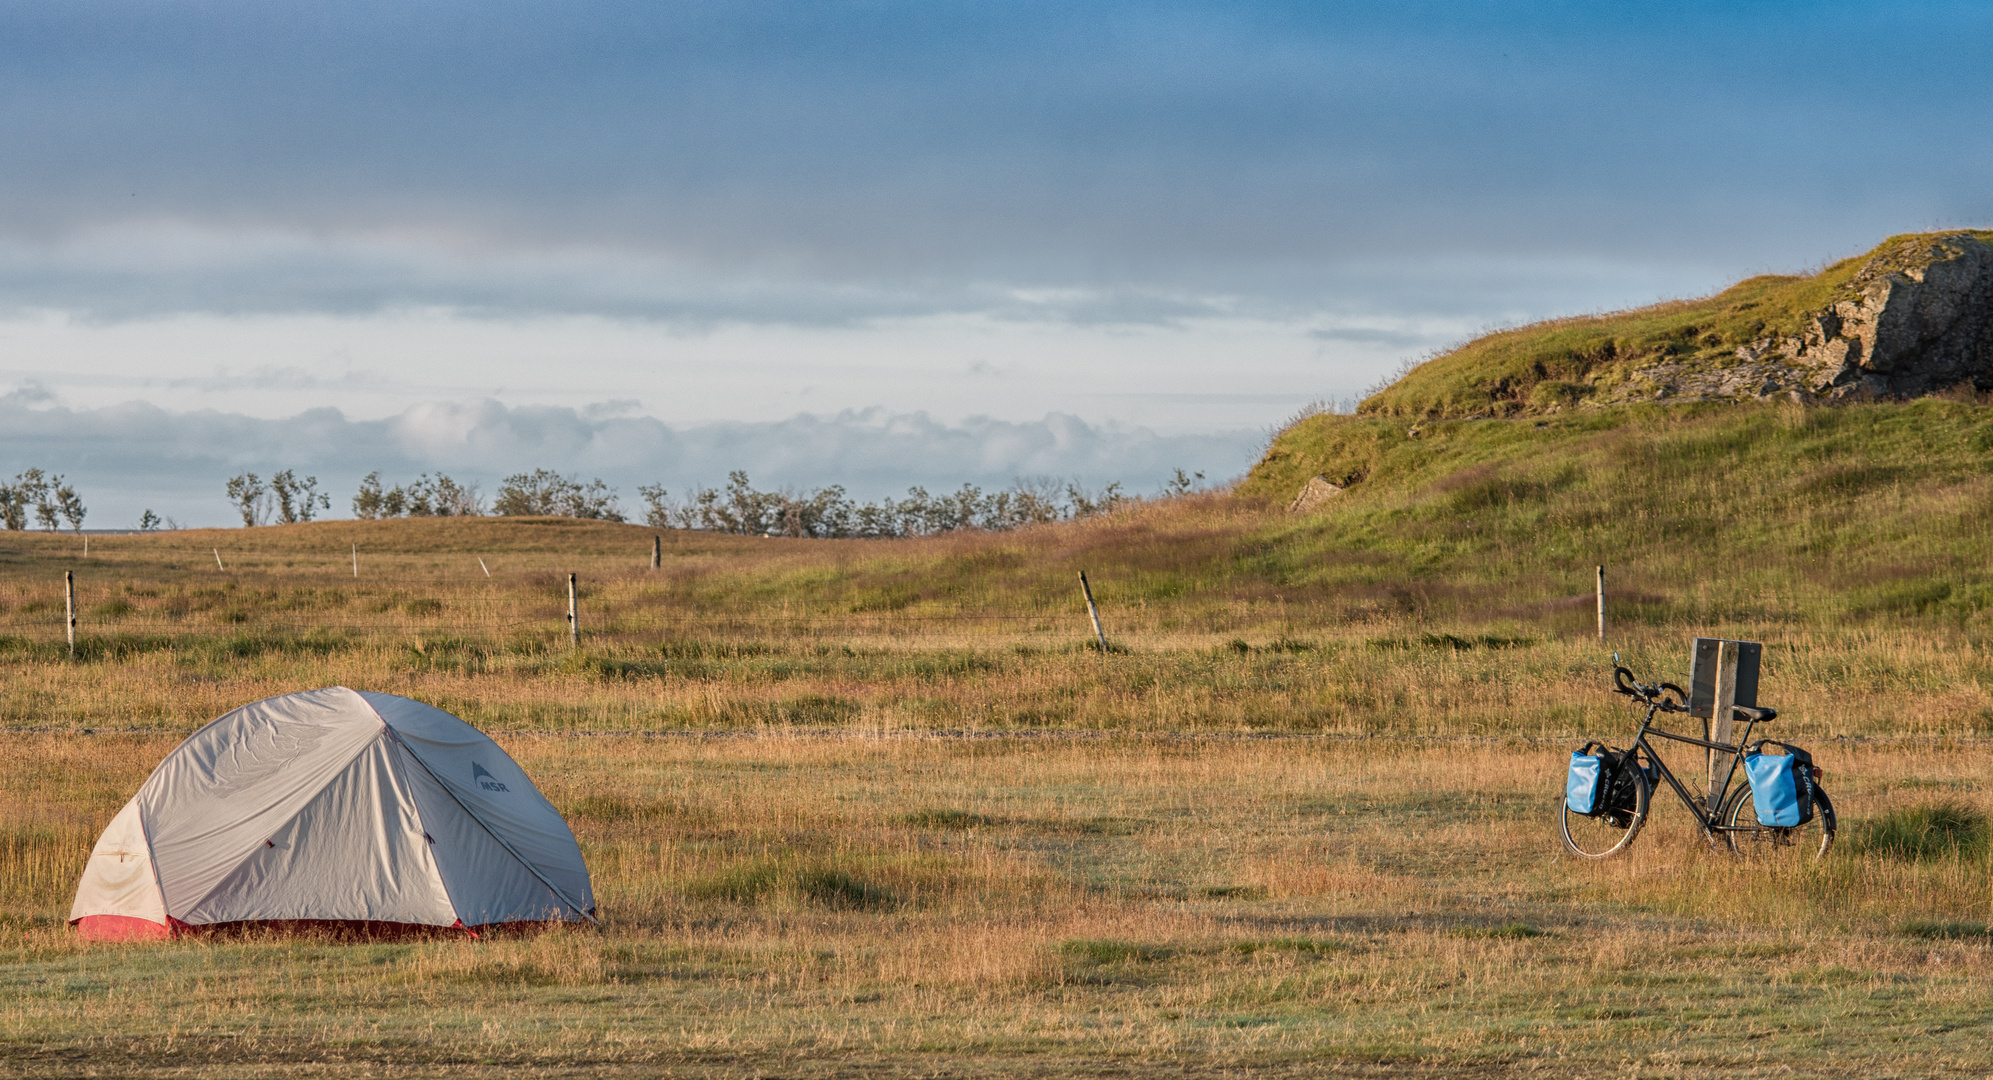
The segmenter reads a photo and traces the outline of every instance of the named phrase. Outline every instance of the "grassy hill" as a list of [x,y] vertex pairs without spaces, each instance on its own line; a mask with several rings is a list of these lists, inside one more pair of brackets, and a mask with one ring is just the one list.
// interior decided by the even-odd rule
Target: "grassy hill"
[[1583,587],[1592,564],[1606,563],[1644,620],[1691,623],[1716,611],[1759,611],[1812,624],[1907,614],[1939,616],[1978,628],[1993,597],[1988,528],[1993,522],[1993,410],[1975,403],[1934,398],[1908,403],[1819,408],[1767,404],[1624,407],[1573,412],[1535,420],[1462,420],[1417,425],[1375,416],[1315,416],[1281,433],[1239,492],[1272,503],[1290,498],[1311,475],[1350,485],[1327,511],[1292,521],[1263,559],[1269,571],[1309,579],[1426,588],[1440,612],[1527,613]]
[[1764,275],[1745,280],[1714,296],[1668,302],[1634,310],[1557,319],[1483,336],[1423,364],[1361,404],[1360,413],[1403,419],[1513,416],[1544,413],[1580,402],[1621,400],[1640,389],[1642,372],[1663,361],[1678,371],[1711,370],[1735,364],[1739,348],[1800,335],[1815,314],[1853,296],[1876,279],[1929,261],[1932,244],[1958,236],[1993,240],[1993,232],[1909,234],[1889,238],[1869,253],[1844,259],[1812,275]]

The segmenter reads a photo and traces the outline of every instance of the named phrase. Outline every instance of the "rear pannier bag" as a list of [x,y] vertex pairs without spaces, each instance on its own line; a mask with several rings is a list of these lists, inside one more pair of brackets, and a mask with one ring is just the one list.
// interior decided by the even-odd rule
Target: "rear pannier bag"
[[1786,753],[1781,755],[1746,754],[1742,761],[1752,793],[1756,816],[1761,825],[1776,827],[1794,827],[1810,821],[1813,816],[1813,787],[1811,758],[1805,751],[1784,745]]
[[1590,743],[1571,755],[1567,780],[1566,805],[1574,814],[1595,815],[1606,810],[1608,789],[1617,765],[1617,755],[1601,744]]

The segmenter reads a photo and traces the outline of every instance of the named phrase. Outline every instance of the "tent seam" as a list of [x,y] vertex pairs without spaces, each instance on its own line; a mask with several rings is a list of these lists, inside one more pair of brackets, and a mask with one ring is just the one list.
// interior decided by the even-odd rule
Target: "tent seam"
[[572,909],[599,927],[599,920],[570,897],[494,830],[438,776],[433,768],[389,727],[394,739],[461,809],[530,873]]
[[[434,848],[434,842],[423,818],[419,800],[403,774],[400,763],[391,752],[388,756],[389,767],[393,770],[398,785],[406,790],[397,794],[406,794],[408,805],[424,838],[424,852],[436,881],[443,892],[452,914],[460,925],[462,921],[462,910],[442,873]],[[383,729],[392,745],[413,756],[390,726],[383,722]]]
[[146,860],[160,900],[161,912],[170,930],[174,916],[168,908],[162,881],[160,880],[158,861],[154,855],[152,838],[147,820],[146,807],[135,794],[132,801],[137,812],[141,833],[146,849]]
[[[425,841],[424,850],[436,879],[458,924],[462,925],[462,907],[458,904],[436,857],[432,835],[423,819],[419,801],[410,786],[407,791],[409,805],[417,823],[422,829]],[[338,687],[353,694],[381,725],[381,730],[393,746],[400,749],[411,757],[415,756],[394,728],[364,694],[343,686]],[[398,782],[407,787],[407,778],[403,776],[396,755],[388,754],[388,760]]]
[[[254,849],[239,861],[231,865],[229,870],[218,878],[208,892],[202,895],[187,906],[186,910],[191,913],[228,883],[260,849]],[[335,778],[342,774],[379,739],[377,735],[374,740],[368,740],[361,743],[353,755],[336,769],[328,773],[329,778]],[[323,791],[322,789],[303,802],[294,814],[280,823],[266,835],[274,835],[290,825],[312,805]],[[364,703],[372,713],[371,704],[356,692],[348,690]],[[147,839],[148,849],[152,845],[149,833]],[[389,730],[383,719],[382,730]],[[162,907],[165,900],[162,886]],[[375,712],[376,718],[380,719],[379,714]]]

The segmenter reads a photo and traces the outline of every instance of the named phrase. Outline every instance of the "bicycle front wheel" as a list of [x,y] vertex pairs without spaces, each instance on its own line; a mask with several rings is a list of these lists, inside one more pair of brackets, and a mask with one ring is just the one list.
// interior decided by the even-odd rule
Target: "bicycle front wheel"
[[1835,810],[1825,791],[1816,785],[1814,791],[1814,816],[1810,821],[1795,827],[1766,826],[1759,823],[1751,790],[1747,784],[1732,793],[1719,819],[1727,828],[1724,834],[1732,851],[1754,859],[1797,862],[1803,859],[1816,859],[1826,854],[1835,840],[1837,825]]
[[1627,850],[1645,822],[1650,804],[1650,789],[1643,775],[1636,768],[1632,777],[1634,807],[1609,810],[1594,816],[1573,812],[1561,797],[1558,804],[1559,828],[1566,848],[1573,854],[1582,858],[1597,860],[1615,856]]

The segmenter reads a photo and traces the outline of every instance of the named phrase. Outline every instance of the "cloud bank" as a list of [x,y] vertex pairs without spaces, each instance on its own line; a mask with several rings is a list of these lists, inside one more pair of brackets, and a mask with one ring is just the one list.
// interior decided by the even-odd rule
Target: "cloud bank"
[[966,482],[997,488],[1027,475],[1073,477],[1095,487],[1116,480],[1135,493],[1153,491],[1179,466],[1219,481],[1243,473],[1266,438],[1256,430],[1163,436],[1146,429],[1092,423],[1058,412],[1027,423],[976,417],[951,425],[921,414],[876,409],[758,423],[732,422],[675,427],[631,412],[635,403],[609,402],[586,408],[505,405],[492,400],[421,404],[388,419],[355,421],[328,407],[276,420],[212,411],[171,412],[142,402],[84,410],[63,406],[42,388],[27,385],[0,398],[0,469],[8,476],[32,465],[69,476],[90,504],[89,528],[129,528],[146,508],[190,526],[235,524],[221,488],[237,472],[291,469],[318,477],[334,499],[333,516],[344,516],[361,477],[378,469],[389,485],[439,470],[492,492],[505,475],[542,467],[602,478],[621,490],[626,511],[638,507],[637,484],[660,483],[679,496],[695,485],[721,486],[729,470],[745,469],[759,487],[841,485],[861,500],[901,494],[911,484],[949,490]]

